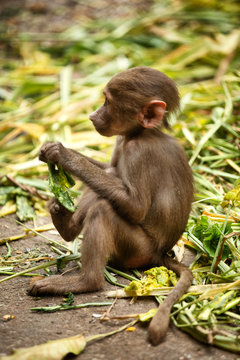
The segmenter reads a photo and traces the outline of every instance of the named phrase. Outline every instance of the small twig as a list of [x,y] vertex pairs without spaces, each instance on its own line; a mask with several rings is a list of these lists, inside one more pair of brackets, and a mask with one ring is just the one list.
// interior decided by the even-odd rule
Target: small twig
[[227,239],[233,237],[231,236],[235,236],[240,235],[240,232],[233,232],[223,237],[220,250],[219,249],[219,253],[217,257],[214,270],[216,270],[216,269],[220,262],[222,257],[223,249],[225,242]]
[[100,319],[100,321],[102,321],[109,320],[110,318],[110,313],[116,303],[117,299],[118,298],[115,298],[110,307],[106,312],[104,312]]
[[73,251],[67,247],[67,246],[56,241],[52,239],[51,239],[35,230],[29,227],[25,224],[21,223],[20,221],[16,220],[17,223],[23,227],[31,231],[35,234],[38,235],[47,240],[53,244],[63,248],[64,249],[71,252]]
[[10,175],[6,175],[7,179],[11,181],[14,184],[22,189],[22,190],[27,192],[43,200],[48,200],[49,198],[50,197],[43,194],[42,194],[35,188],[31,186],[25,185],[24,185],[20,183],[15,179],[11,176]]
[[66,275],[65,274],[73,271],[80,268],[78,267],[80,266],[76,266],[70,269],[68,269],[63,272],[62,271],[62,275]]
[[139,318],[139,314],[130,314],[128,315],[109,315],[108,317],[102,318],[101,316],[100,320],[102,321],[115,320],[120,320],[133,319],[137,319]]
[[121,332],[126,329],[133,326],[134,325],[140,320],[137,319],[127,324],[116,330],[112,331],[108,333],[96,335],[91,336],[87,338],[86,339],[87,342],[101,340],[101,339],[115,334]]
[[236,236],[240,236],[240,232],[232,232],[230,233],[225,236],[224,237],[225,241],[226,240],[229,238]]

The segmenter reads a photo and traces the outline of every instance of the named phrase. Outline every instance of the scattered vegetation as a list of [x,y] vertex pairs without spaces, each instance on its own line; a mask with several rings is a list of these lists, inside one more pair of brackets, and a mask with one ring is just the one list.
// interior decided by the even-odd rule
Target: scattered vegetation
[[[16,33],[13,38],[6,28],[2,30],[1,39],[6,56],[1,58],[0,83],[0,178],[0,218],[14,212],[22,222],[46,213],[45,202],[51,196],[47,181],[48,167],[38,160],[39,149],[45,140],[60,141],[72,148],[100,160],[109,160],[113,139],[103,138],[94,131],[87,115],[102,102],[101,90],[109,78],[117,72],[133,66],[147,65],[164,72],[177,81],[181,94],[181,115],[177,119],[171,119],[172,130],[184,147],[189,157],[195,180],[195,199],[187,228],[179,244],[179,248],[189,247],[195,249],[196,257],[191,266],[194,276],[195,291],[190,291],[175,305],[171,316],[177,326],[202,341],[239,353],[240,255],[240,190],[240,145],[239,141],[240,127],[239,117],[240,111],[240,52],[239,47],[240,35],[239,24],[240,8],[237,0],[221,3],[215,0],[181,1],[170,0],[163,2],[156,1],[148,12],[134,18],[90,20],[57,34]],[[71,256],[66,254],[66,250],[55,244],[53,249],[58,252],[59,258],[43,264],[44,268],[74,259],[80,259],[75,242]],[[10,266],[11,254],[9,243],[14,238],[0,239],[0,244],[7,243],[9,255],[0,258],[1,273],[9,274],[11,278],[17,276],[14,271],[15,261]],[[106,277],[116,284],[111,270],[106,270]],[[160,289],[157,299],[161,302],[166,293]],[[79,191],[81,185],[78,181],[71,191]],[[34,229],[23,232],[22,237],[34,233]]]

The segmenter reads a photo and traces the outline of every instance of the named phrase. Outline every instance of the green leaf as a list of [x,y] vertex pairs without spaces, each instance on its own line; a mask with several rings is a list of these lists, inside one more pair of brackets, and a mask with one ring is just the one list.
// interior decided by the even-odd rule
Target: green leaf
[[34,218],[35,214],[30,202],[30,201],[26,196],[18,195],[16,197],[16,201],[17,211],[16,213],[20,221],[26,221],[31,220]]
[[0,357],[0,360],[60,360],[64,358],[67,354],[72,353],[76,355],[80,354],[84,349],[86,345],[86,341],[83,335],[78,335],[76,336],[47,342],[47,343],[35,346],[28,348],[21,348],[14,351],[13,355]]
[[13,186],[4,186],[0,187],[0,205],[4,205],[7,201],[13,198],[15,198],[16,195],[21,195],[26,196],[27,194],[21,188],[17,188]]
[[[206,216],[201,216],[201,218],[197,225],[195,227],[193,234],[196,237],[202,242],[205,249],[210,257],[214,257],[217,248],[218,242],[220,238],[222,233],[223,225],[221,225],[215,222],[213,222]],[[223,249],[222,260],[226,259],[231,252],[230,248],[226,245],[224,245]],[[225,234],[230,233],[231,231],[231,225],[229,222],[226,227]]]
[[72,212],[74,212],[76,208],[74,205],[74,202],[70,194],[68,189],[73,186],[75,182],[71,175],[65,171],[63,169],[60,165],[56,169],[56,165],[48,162],[49,174],[49,187],[51,191],[62,205],[67,209]]
[[68,297],[64,298],[65,303],[61,305],[68,306],[69,306],[73,304],[74,302],[74,294],[70,292],[69,293],[68,291],[67,296]]
[[236,294],[236,292],[232,290],[233,291],[229,291],[224,294],[218,294],[212,301],[208,302],[207,306],[206,303],[201,310],[198,315],[198,319],[203,320],[208,320],[210,316],[211,312],[217,309],[221,310],[223,307],[227,305],[229,301],[233,299],[233,298]]

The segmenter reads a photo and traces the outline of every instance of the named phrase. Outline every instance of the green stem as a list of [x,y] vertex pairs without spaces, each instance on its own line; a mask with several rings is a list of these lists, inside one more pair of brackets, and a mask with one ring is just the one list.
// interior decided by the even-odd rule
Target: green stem
[[63,248],[64,249],[71,252],[73,251],[67,246],[56,241],[51,239],[35,230],[22,223],[21,222],[16,220],[17,223],[23,227],[31,231],[35,234],[38,235],[47,240],[51,243]]
[[138,279],[130,275],[118,270],[113,268],[109,266],[106,266],[106,269],[113,272],[114,273],[118,275],[123,277],[124,278],[129,279],[127,280],[133,281],[138,280]]
[[[58,259],[55,259],[43,264],[41,264],[36,266],[22,271],[8,277],[0,280],[0,284],[1,283],[16,277],[24,275],[27,273],[41,269],[43,269],[50,266],[56,265],[58,261]],[[79,259],[80,256],[78,255],[66,255],[68,256],[61,257],[61,261],[66,262]]]
[[67,310],[83,308],[88,307],[107,306],[113,305],[112,304],[112,302],[100,302],[98,303],[89,303],[73,305],[68,305],[64,304],[48,307],[39,307],[31,308],[31,311],[44,312],[50,312],[63,311]]
[[5,244],[7,248],[8,252],[7,250],[7,253],[5,257],[6,259],[12,256],[11,249],[11,248],[8,242],[5,243],[7,244]]
[[115,334],[121,332],[129,327],[131,327],[136,324],[139,320],[137,319],[125,325],[118,329],[107,333],[95,335],[91,336],[87,338],[86,337],[86,342],[101,340],[101,339]]
[[219,239],[216,251],[214,255],[214,257],[211,265],[210,272],[213,272],[213,274],[216,270],[217,265],[217,261],[221,251],[224,240],[224,235],[227,224],[228,219],[230,212],[231,205],[229,203],[229,205],[226,217],[225,218],[222,231],[222,234]]
[[[13,275],[17,274],[16,272],[8,271],[1,271],[0,269],[0,274],[5,275]],[[28,276],[32,277],[37,276],[42,276],[42,274],[31,273],[27,273],[22,275],[23,276]]]

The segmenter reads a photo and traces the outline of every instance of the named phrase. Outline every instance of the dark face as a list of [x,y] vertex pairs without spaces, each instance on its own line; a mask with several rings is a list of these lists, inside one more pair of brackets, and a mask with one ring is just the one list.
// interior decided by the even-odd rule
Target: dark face
[[[133,129],[140,125],[136,120],[136,116],[132,117],[127,117],[122,105],[120,110],[119,100],[118,102],[111,94],[106,86],[103,92],[105,97],[105,101],[103,105],[94,112],[89,115],[89,118],[92,122],[96,130],[102,135],[109,137],[115,135],[123,135],[129,132]],[[125,101],[121,101],[121,105]]]
[[104,104],[94,112],[89,115],[89,118],[92,122],[96,130],[102,135],[106,136],[110,136],[114,135],[112,132],[112,126],[113,120],[110,111],[110,102],[105,92],[104,91],[105,100]]

